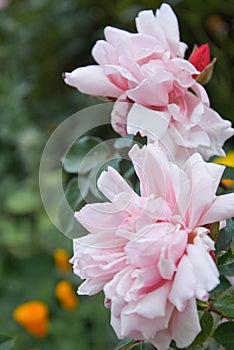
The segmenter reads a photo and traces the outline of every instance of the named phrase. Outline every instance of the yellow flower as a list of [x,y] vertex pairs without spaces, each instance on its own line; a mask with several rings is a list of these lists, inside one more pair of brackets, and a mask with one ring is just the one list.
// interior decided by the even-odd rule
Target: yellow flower
[[32,335],[35,337],[42,338],[46,336],[48,332],[49,322],[49,311],[47,306],[44,302],[38,301],[31,301],[20,305],[14,310],[13,314],[13,318]]
[[69,256],[67,252],[63,249],[56,249],[53,254],[56,267],[62,272],[66,272],[71,270],[71,264],[69,262]]
[[[215,163],[224,165],[230,167],[234,168],[234,150],[233,150],[229,152],[228,152],[226,156],[224,157],[219,157],[215,159],[214,160],[213,162]],[[221,184],[222,184],[224,188],[228,189],[232,187],[234,187],[234,180],[230,179],[221,179]]]
[[214,158],[214,163],[220,164],[231,167],[234,167],[234,150],[230,151],[229,151],[225,157],[219,157],[215,159]]
[[77,295],[74,291],[73,287],[72,287],[71,283],[65,280],[61,280],[56,286],[55,290],[55,294],[60,303],[63,308],[67,310],[71,310],[75,309],[78,305],[79,304],[79,300]]

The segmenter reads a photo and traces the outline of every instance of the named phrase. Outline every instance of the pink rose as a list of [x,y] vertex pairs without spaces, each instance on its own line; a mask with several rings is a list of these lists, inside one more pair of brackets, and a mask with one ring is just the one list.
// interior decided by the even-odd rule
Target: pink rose
[[[96,96],[104,96],[117,99],[112,112],[112,125],[116,132],[122,135],[140,133],[147,136],[150,132],[150,139],[162,140],[165,147],[175,149],[183,147],[188,148],[188,153],[191,154],[198,151],[206,159],[214,155],[224,156],[223,144],[234,133],[230,122],[224,120],[214,111],[209,106],[209,99],[205,90],[194,78],[201,72],[195,68],[202,66],[197,64],[198,57],[190,62],[184,59],[184,54],[187,46],[180,41],[178,23],[176,16],[168,4],[162,4],[155,16],[151,10],[140,12],[136,20],[137,33],[133,33],[107,26],[104,31],[106,40],[98,40],[91,53],[98,65],[92,65],[75,69],[72,73],[65,73],[65,82],[84,93]],[[146,108],[143,112],[142,106]]]
[[75,273],[86,281],[78,288],[79,294],[93,295],[103,289],[105,294],[105,305],[111,309],[111,323],[119,338],[131,337],[138,340],[145,340],[152,343],[160,350],[167,350],[172,339],[174,339],[178,347],[187,347],[200,331],[199,319],[196,306],[196,299],[208,300],[208,294],[219,282],[219,272],[210,254],[214,249],[214,243],[209,236],[210,231],[206,228],[207,224],[225,220],[234,215],[234,194],[221,195],[217,197],[215,193],[224,170],[223,166],[204,162],[199,154],[193,154],[181,168],[169,161],[157,143],[144,146],[141,150],[135,144],[129,154],[140,182],[140,194],[139,196],[112,167],[102,173],[98,181],[98,187],[110,202],[87,205],[74,214],[78,221],[89,231],[88,235],[74,240],[74,255],[72,259]]

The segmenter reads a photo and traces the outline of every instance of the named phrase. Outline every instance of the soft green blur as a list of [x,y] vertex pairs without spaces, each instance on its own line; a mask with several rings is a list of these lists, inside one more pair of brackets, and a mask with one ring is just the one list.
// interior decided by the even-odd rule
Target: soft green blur
[[[142,9],[156,9],[163,1],[143,0],[117,0],[113,3],[105,0],[13,0],[4,8],[0,9],[0,116],[1,120],[0,133],[0,174],[1,178],[0,199],[2,206],[0,214],[0,334],[16,337],[15,350],[26,350],[32,348],[55,350],[111,350],[117,341],[109,324],[109,313],[103,306],[103,296],[81,297],[79,307],[73,311],[64,311],[54,296],[54,290],[57,282],[61,279],[67,279],[72,282],[75,289],[80,282],[71,272],[65,273],[58,272],[53,262],[53,251],[57,248],[65,248],[72,256],[72,242],[59,233],[48,218],[41,202],[38,184],[38,171],[41,155],[47,139],[52,132],[65,118],[87,106],[99,103],[95,99],[81,94],[76,90],[65,85],[61,73],[92,62],[91,50],[96,40],[103,38],[103,29],[107,24],[135,32],[134,16]],[[212,57],[218,57],[212,80],[207,87],[212,106],[226,119],[234,120],[234,91],[233,87],[234,75],[234,4],[232,0],[185,0],[183,1],[168,1],[173,7],[179,19],[181,32],[181,39],[189,44],[187,56],[191,53],[194,43],[199,45],[208,42],[210,46]],[[48,304],[50,311],[50,333],[44,340],[35,339],[13,320],[12,313],[16,306],[30,300],[43,300]]]

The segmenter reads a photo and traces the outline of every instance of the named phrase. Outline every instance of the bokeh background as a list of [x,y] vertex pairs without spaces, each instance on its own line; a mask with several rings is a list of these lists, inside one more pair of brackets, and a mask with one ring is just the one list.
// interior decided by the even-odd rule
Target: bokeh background
[[[72,114],[86,107],[99,103],[95,99],[81,94],[76,90],[64,84],[61,74],[65,71],[70,71],[79,66],[86,65],[93,62],[90,52],[96,40],[103,38],[103,30],[105,26],[110,25],[135,32],[134,18],[141,9],[155,9],[161,5],[162,1],[150,0],[117,0],[113,3],[105,0],[0,0],[0,121],[0,202],[2,207],[0,214],[0,334],[16,338],[13,349],[18,350],[40,349],[57,350],[111,350],[118,342],[109,324],[109,312],[103,308],[103,298],[101,294],[91,298],[83,296],[78,298],[73,293],[80,282],[72,273],[67,261],[72,255],[72,242],[55,228],[48,217],[41,202],[38,181],[38,172],[41,155],[47,140],[52,132],[61,122]],[[211,55],[218,58],[212,79],[207,86],[212,106],[225,118],[234,122],[234,4],[233,0],[182,0],[166,1],[172,5],[179,19],[182,40],[189,44],[187,56],[191,53],[194,43],[199,45],[208,42],[211,49]],[[19,325],[13,316],[14,310],[23,303],[40,300],[49,308],[49,331],[39,337]],[[61,293],[69,300],[73,300],[69,306],[60,297],[57,287],[60,280],[67,281],[67,289]]]

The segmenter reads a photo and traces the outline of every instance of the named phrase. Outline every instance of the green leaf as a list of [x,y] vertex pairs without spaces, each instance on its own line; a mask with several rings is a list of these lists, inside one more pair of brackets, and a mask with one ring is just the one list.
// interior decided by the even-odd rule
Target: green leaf
[[105,162],[109,155],[110,151],[106,144],[102,139],[95,137],[88,136],[84,136],[72,145],[65,157],[63,164],[64,170],[69,173],[75,173],[84,174],[95,168],[99,166],[104,162]]
[[227,317],[234,318],[234,295],[228,294],[222,294],[222,295],[218,297],[215,301],[213,305],[214,309],[215,309],[222,313],[222,315]]
[[218,268],[221,274],[229,276],[233,276],[234,274],[234,255],[231,248],[228,251],[220,252],[218,256],[218,264],[217,262]]
[[210,292],[211,297],[212,296],[215,295],[219,293],[221,293],[228,289],[231,285],[227,278],[225,278],[225,277],[221,275],[220,278],[220,282],[218,286]]
[[[143,342],[143,343],[138,345],[138,350],[140,346],[140,348],[142,350],[155,350],[155,348],[151,343],[147,343]],[[135,348],[134,346],[133,349]]]
[[12,338],[7,336],[1,335],[0,336],[0,350],[9,350],[13,348],[11,347],[13,347],[15,343],[15,339]]
[[210,312],[204,312],[200,320],[201,330],[201,331],[197,336],[191,345],[192,347],[196,345],[200,345],[204,343],[211,334],[213,326],[214,321],[212,316]]
[[178,348],[176,345],[175,341],[172,341],[170,345],[170,348],[168,349],[181,350],[204,350],[204,347],[201,345],[190,345],[189,347],[183,348]]
[[214,339],[219,343],[226,347],[230,348],[234,348],[234,322],[230,322],[232,321],[228,322],[225,322],[218,326],[213,335]]
[[138,343],[138,341],[134,340],[131,338],[127,338],[123,340],[112,350],[124,350],[128,349],[134,345]]
[[211,234],[210,235],[213,241],[217,241],[216,240],[218,236],[220,223],[218,222],[214,222],[216,223],[212,223],[205,226],[210,230]]
[[234,223],[232,219],[228,219],[226,223],[226,224],[225,228],[222,229],[219,234],[218,237],[216,244],[216,252],[225,251],[226,251],[230,248],[232,243],[234,240]]
[[234,171],[233,167],[229,166],[226,166],[225,170],[223,174],[223,178],[228,179],[234,180]]
[[125,172],[123,176],[125,179],[129,179],[135,172],[135,170],[134,166],[130,166],[126,172]]
[[80,192],[79,186],[78,183],[78,179],[77,177],[73,177],[69,182],[65,190],[65,195],[68,202],[72,209],[75,210],[79,204],[83,201],[83,198]]
[[98,169],[94,169],[90,174],[90,189],[93,194],[98,198],[102,198],[105,195],[102,195],[99,191],[97,187],[97,181],[99,178],[102,172],[107,170],[109,166],[120,172],[120,163],[122,159],[118,153],[112,155],[111,159],[107,159]]

